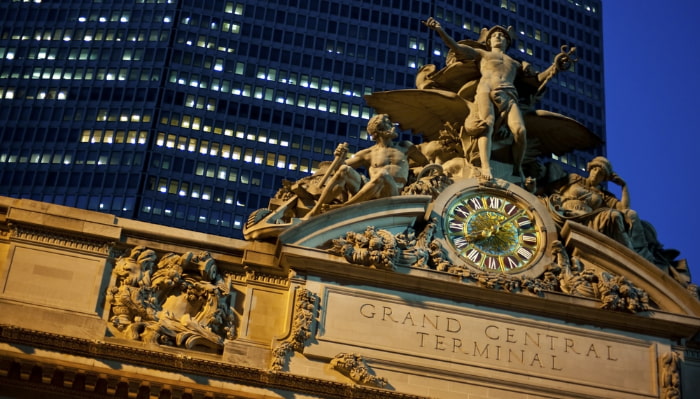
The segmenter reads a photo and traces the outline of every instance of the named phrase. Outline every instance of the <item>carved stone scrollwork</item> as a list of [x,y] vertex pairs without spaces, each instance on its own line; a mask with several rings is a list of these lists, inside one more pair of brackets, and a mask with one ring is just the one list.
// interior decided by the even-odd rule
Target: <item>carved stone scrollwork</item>
[[330,366],[334,369],[340,372],[354,381],[359,384],[379,387],[381,388],[387,385],[387,380],[382,377],[378,377],[374,374],[361,356],[354,353],[340,353],[333,358],[330,362]]
[[214,260],[209,253],[194,254],[190,252],[180,255],[170,253],[165,255],[158,261],[155,251],[137,245],[128,256],[117,259],[113,274],[116,284],[108,288],[107,299],[111,307],[110,320],[115,329],[114,333],[125,338],[192,349],[196,347],[216,352],[222,348],[224,339],[234,339],[233,295],[229,278],[224,278],[218,271]]
[[314,319],[317,300],[316,295],[304,288],[299,288],[296,293],[294,310],[291,330],[289,336],[276,347],[272,352],[271,371],[283,371],[286,366],[289,355],[295,351],[300,352],[303,350],[305,342],[312,336],[312,324]]

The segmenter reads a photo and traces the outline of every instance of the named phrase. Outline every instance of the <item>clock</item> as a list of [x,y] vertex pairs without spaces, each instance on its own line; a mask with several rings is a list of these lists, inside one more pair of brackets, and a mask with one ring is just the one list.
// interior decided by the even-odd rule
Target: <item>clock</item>
[[481,183],[474,179],[469,179],[450,187],[437,198],[432,211],[434,220],[438,220],[445,247],[450,251],[453,264],[465,264],[470,268],[489,273],[528,274],[543,270],[547,263],[551,261],[550,246],[556,236],[556,228],[554,224],[541,201],[535,196],[516,185],[497,179],[493,182]]
[[518,271],[528,267],[540,250],[542,239],[534,218],[528,209],[523,205],[497,193],[488,192],[469,192],[456,198],[448,207],[444,221],[447,240],[457,251],[460,257],[480,269],[491,272],[507,272]]

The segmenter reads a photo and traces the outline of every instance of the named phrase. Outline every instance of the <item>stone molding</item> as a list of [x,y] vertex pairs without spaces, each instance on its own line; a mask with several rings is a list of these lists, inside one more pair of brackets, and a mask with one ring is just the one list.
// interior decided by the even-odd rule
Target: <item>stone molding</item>
[[114,242],[96,239],[92,239],[84,235],[79,235],[62,232],[57,232],[49,229],[10,224],[10,231],[9,238],[18,242],[25,242],[43,245],[69,250],[82,252],[91,254],[110,255]]

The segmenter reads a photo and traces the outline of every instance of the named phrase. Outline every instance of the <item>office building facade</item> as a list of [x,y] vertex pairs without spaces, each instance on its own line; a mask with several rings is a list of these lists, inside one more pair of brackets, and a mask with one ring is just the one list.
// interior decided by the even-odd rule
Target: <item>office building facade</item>
[[[362,97],[373,92],[414,87],[415,74],[423,64],[444,65],[447,48],[435,34],[420,23],[430,16],[436,17],[453,37],[476,39],[481,28],[497,24],[514,27],[519,37],[509,53],[543,71],[564,44],[575,46],[580,63],[551,81],[539,107],[574,118],[604,139],[604,94],[601,2],[558,0],[420,1],[396,0],[348,1],[297,0],[255,1],[186,1],[168,0],[43,2],[7,0],[0,21],[0,195],[31,199],[113,214],[117,216],[240,239],[247,215],[266,205],[284,180],[296,180],[313,172],[321,162],[331,160],[338,143],[348,142],[351,153],[370,144],[364,125],[373,113]],[[586,160],[605,151],[598,148],[591,153],[572,154],[559,160],[573,167],[582,167]],[[421,140],[403,131],[402,139]]]

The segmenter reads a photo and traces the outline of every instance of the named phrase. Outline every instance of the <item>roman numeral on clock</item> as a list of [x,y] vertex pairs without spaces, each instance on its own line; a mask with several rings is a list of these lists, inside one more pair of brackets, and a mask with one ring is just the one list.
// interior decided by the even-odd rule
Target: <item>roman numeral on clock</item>
[[500,208],[502,204],[502,200],[498,198],[494,197],[488,197],[488,206],[491,208],[496,209],[500,209]]
[[469,245],[469,242],[463,237],[457,237],[452,240],[457,248],[460,249],[464,248]]
[[457,221],[451,220],[449,224],[449,229],[454,232],[462,232],[464,229],[464,223]]
[[478,198],[471,198],[468,202],[472,209],[476,210],[484,208],[480,198],[476,197]]
[[477,264],[478,264],[482,256],[482,254],[477,250],[472,248],[466,255],[468,259]]
[[498,270],[500,267],[498,260],[494,257],[486,257],[484,264],[485,267],[491,270]]
[[517,252],[520,256],[526,260],[528,260],[532,257],[533,253],[533,252],[523,247],[520,247]]

